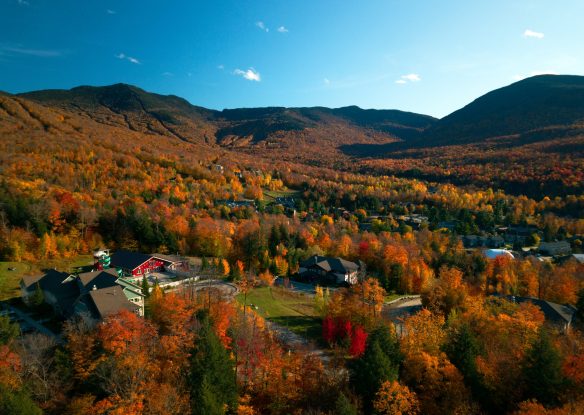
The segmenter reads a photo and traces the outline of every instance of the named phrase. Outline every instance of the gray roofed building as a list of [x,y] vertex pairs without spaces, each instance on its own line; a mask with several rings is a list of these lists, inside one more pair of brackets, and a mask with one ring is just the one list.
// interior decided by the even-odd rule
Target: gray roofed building
[[165,254],[155,253],[150,256],[160,259],[169,263],[180,263],[184,261],[184,258],[181,257],[177,255],[169,255]]
[[50,270],[45,275],[25,277],[21,280],[21,287],[23,299],[27,301],[34,293],[38,284],[43,292],[45,302],[52,306],[56,313],[67,319],[74,314],[87,313],[98,320],[104,316],[118,312],[124,309],[133,311],[143,316],[143,295],[140,287],[123,278],[119,278],[116,269],[109,269],[97,271],[82,273],[77,276],[62,272]]
[[45,302],[51,306],[57,314],[66,317],[72,313],[74,301],[78,298],[80,291],[74,280],[74,277],[67,273],[54,270],[48,270],[44,275],[27,276],[23,277],[20,283],[23,301],[27,302],[34,293],[38,284],[44,295]]
[[323,282],[332,282],[340,284],[343,283],[353,284],[357,282],[357,274],[360,267],[356,263],[339,258],[326,257],[315,255],[300,263],[299,266],[299,277],[311,280],[319,279]]
[[106,317],[117,313],[123,310],[127,310],[141,315],[141,306],[129,301],[128,300],[121,286],[118,285],[100,289],[90,290],[87,296],[90,300],[89,309],[94,313],[94,317],[98,319],[102,319]]
[[127,272],[130,272],[151,259],[153,255],[150,255],[138,252],[122,251],[116,251],[111,257],[111,266],[113,267],[120,268]]
[[496,295],[494,297],[503,298],[514,303],[520,304],[525,303],[530,303],[536,305],[543,313],[547,322],[551,323],[559,327],[564,331],[568,331],[575,316],[577,308],[569,304],[564,305],[551,302],[532,297],[521,297],[509,295],[504,296]]
[[118,274],[116,270],[111,268],[106,270],[101,270],[83,273],[78,274],[78,279],[81,288],[86,289],[91,289],[95,286],[97,289],[109,287],[115,285],[118,278]]
[[555,242],[544,242],[540,243],[538,250],[542,254],[551,256],[562,255],[569,255],[571,252],[571,247],[569,242],[565,241],[559,241]]

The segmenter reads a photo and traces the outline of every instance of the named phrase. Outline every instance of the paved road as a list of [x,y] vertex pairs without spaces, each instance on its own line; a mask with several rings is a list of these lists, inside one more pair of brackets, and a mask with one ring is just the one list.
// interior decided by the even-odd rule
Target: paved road
[[404,333],[404,329],[403,320],[409,316],[416,313],[422,309],[421,298],[416,298],[385,305],[382,310],[382,316],[392,322],[397,333],[401,337]]
[[[304,283],[290,280],[288,289],[289,288],[295,291],[302,292],[311,295],[315,295],[315,285],[308,283]],[[279,286],[283,286],[284,282],[283,278],[279,277],[275,280],[275,285]],[[333,292],[338,288],[334,287],[328,287],[330,292]]]
[[212,279],[210,280],[198,281],[192,284],[186,284],[177,286],[167,290],[167,292],[191,290],[196,291],[202,291],[210,289],[219,290],[224,297],[229,298],[234,298],[236,294],[240,291],[235,284],[227,282],[220,280],[216,280]]
[[330,360],[330,355],[324,350],[317,347],[313,342],[302,336],[279,324],[273,322],[266,319],[266,325],[269,330],[273,332],[281,343],[292,350],[304,350],[308,353],[317,356],[325,363]]
[[398,322],[402,319],[419,311],[422,307],[421,298],[415,298],[408,300],[390,304],[391,305],[385,305],[382,310],[383,316],[389,319],[394,322]]

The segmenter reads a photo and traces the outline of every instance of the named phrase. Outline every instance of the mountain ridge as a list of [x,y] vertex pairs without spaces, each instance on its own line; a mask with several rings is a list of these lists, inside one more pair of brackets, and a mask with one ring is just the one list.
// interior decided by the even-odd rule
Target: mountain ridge
[[477,98],[462,108],[444,117],[424,132],[421,138],[422,144],[440,145],[463,144],[492,138],[531,133],[551,128],[558,130],[558,126],[567,130],[573,127],[584,128],[584,77],[575,75],[537,75],[491,91]]
[[[299,134],[317,137],[333,127],[347,127],[348,135],[337,129],[335,133],[338,146],[372,145],[360,155],[375,155],[377,144],[381,145],[382,152],[402,150],[413,147],[428,147],[476,143],[495,138],[526,135],[525,141],[573,134],[574,130],[584,128],[584,77],[575,75],[539,75],[522,80],[486,93],[458,110],[440,119],[427,115],[393,109],[363,109],[355,105],[336,108],[319,106],[307,107],[284,107],[278,106],[235,108],[216,110],[194,105],[182,97],[148,92],[136,86],[121,83],[105,86],[80,86],[69,89],[50,89],[11,95],[87,116],[101,123],[123,126],[135,131],[172,136],[186,141],[234,147],[264,146],[272,139],[283,141],[287,135],[292,139]],[[374,140],[361,137],[376,135]],[[358,138],[352,142],[351,135]]]
[[194,105],[182,98],[172,95],[164,95],[148,92],[136,86],[120,83],[102,87],[81,86],[65,90],[39,90],[15,95],[44,105],[55,106],[65,110],[88,116],[99,122],[110,124],[124,125],[135,131],[175,136],[185,141],[215,143],[227,145],[258,143],[278,132],[302,131],[337,123],[346,123],[358,128],[365,128],[387,135],[386,139],[411,139],[434,122],[434,117],[397,110],[364,110],[354,106],[337,108],[315,107],[269,107],[214,110]]
[[[493,185],[514,193],[547,194],[568,194],[581,188],[584,156],[584,97],[581,93],[582,77],[543,76],[512,84],[487,94],[441,120],[427,116],[395,110],[364,110],[354,106],[333,109],[324,107],[273,107],[212,110],[194,106],[180,97],[151,94],[139,88],[123,84],[106,87],[78,87],[71,90],[48,90],[22,94],[0,94],[0,133],[8,145],[17,145],[18,137],[29,137],[58,144],[67,140],[81,140],[99,145],[100,137],[124,141],[120,147],[130,152],[138,151],[165,157],[163,149],[181,148],[181,154],[200,154],[207,163],[217,159],[242,160],[271,163],[275,161],[371,174],[392,175],[463,184]],[[516,101],[500,100],[501,92],[513,95]],[[526,99],[521,92],[526,86],[533,91]],[[489,111],[480,111],[481,105],[487,105]],[[532,114],[525,121],[523,114]],[[535,102],[522,104],[527,99]]]

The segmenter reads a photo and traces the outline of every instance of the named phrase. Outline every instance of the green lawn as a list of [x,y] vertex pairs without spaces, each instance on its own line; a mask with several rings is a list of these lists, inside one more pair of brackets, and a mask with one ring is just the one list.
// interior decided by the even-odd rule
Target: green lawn
[[[89,267],[93,262],[91,255],[82,255],[72,258],[64,259],[46,260],[33,264],[25,262],[0,262],[0,301],[8,300],[15,297],[20,297],[20,290],[19,283],[21,278],[25,275],[41,274],[43,269],[55,268],[61,271],[69,272],[73,272],[79,267]],[[12,271],[8,268],[15,268]]]
[[[11,262],[0,262],[0,301],[7,300],[11,298],[20,296],[20,291],[19,282],[23,275],[29,274],[33,271],[33,267],[29,264],[25,263]],[[16,270],[9,270],[9,268],[13,268]]]
[[397,294],[393,293],[391,294],[387,294],[385,297],[385,302],[393,301],[405,296],[404,294]]
[[[316,340],[320,339],[321,333],[321,320],[316,314],[314,308],[314,302],[313,298],[300,293],[296,293],[280,287],[261,287],[255,289],[248,293],[247,298],[247,305],[253,305],[257,312],[267,319],[288,328],[292,331],[300,335]],[[236,298],[242,305],[244,301],[243,294],[239,294]]]
[[265,200],[268,202],[275,200],[278,197],[294,197],[299,196],[300,192],[296,190],[286,190],[274,191],[264,190],[263,193]]
[[79,268],[85,268],[79,271],[90,271],[93,264],[93,255],[80,255],[72,258],[68,258],[45,260],[39,261],[36,268],[43,269],[48,269],[55,268],[60,271],[73,273]]

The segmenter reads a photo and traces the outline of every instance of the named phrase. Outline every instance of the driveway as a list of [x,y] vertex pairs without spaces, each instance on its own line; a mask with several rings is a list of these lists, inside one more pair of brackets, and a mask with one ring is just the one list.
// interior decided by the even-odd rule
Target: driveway
[[391,304],[384,305],[382,312],[384,317],[389,319],[394,322],[398,322],[402,319],[416,313],[422,309],[421,298],[417,298],[407,299],[408,300],[395,302]]
[[[304,293],[311,295],[315,295],[315,285],[308,283],[304,283],[290,280],[288,288],[292,290]],[[284,279],[281,277],[279,277],[275,280],[274,284],[278,286],[284,286]],[[333,292],[338,288],[334,287],[328,287],[330,292]]]
[[266,325],[270,331],[272,331],[281,343],[290,349],[295,351],[302,350],[306,350],[307,353],[317,356],[325,363],[330,360],[329,354],[324,350],[317,347],[313,342],[281,325],[265,319]]
[[199,291],[203,291],[211,289],[214,290],[218,290],[224,298],[232,299],[236,296],[239,291],[238,287],[235,284],[221,280],[210,279],[194,282],[196,283],[179,285],[166,290],[164,291],[169,292],[175,292],[177,291],[182,292]]

